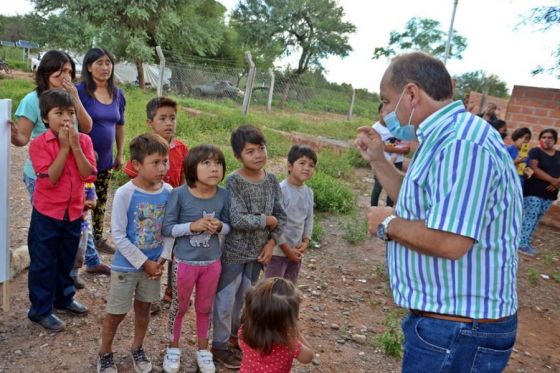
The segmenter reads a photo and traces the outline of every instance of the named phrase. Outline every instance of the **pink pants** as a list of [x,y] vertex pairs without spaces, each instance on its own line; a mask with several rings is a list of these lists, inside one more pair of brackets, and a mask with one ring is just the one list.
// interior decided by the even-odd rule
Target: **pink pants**
[[212,310],[213,303],[221,271],[221,262],[218,260],[208,265],[202,266],[197,266],[173,260],[173,297],[170,309],[168,328],[172,342],[178,342],[181,335],[183,319],[188,308],[192,291],[196,288],[194,305],[196,314],[196,324],[197,336],[200,338],[208,338],[209,321]]

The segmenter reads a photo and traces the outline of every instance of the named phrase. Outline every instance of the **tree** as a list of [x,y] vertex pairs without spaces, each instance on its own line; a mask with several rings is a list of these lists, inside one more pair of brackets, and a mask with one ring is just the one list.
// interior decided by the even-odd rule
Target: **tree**
[[[529,16],[525,18],[524,22],[542,26],[541,27],[541,31],[547,31],[556,26],[556,27],[560,26],[560,2],[558,0],[559,6],[540,6],[532,9]],[[556,60],[556,64],[550,67],[546,67],[542,65],[538,66],[533,72],[534,75],[546,72],[552,74],[556,73],[559,80],[560,78],[560,44],[559,44],[553,54]]]
[[241,0],[232,14],[232,24],[238,33],[240,44],[250,49],[256,61],[271,64],[279,57],[291,55],[295,53],[299,54],[297,67],[291,71],[279,105],[282,109],[288,96],[292,81],[302,75],[311,68],[321,69],[321,60],[331,55],[346,56],[352,49],[348,42],[348,34],[355,32],[355,25],[343,21],[344,11],[335,0]]
[[454,97],[457,99],[463,99],[472,91],[483,93],[493,96],[506,98],[509,97],[509,92],[506,83],[500,79],[497,75],[493,74],[487,75],[483,70],[476,70],[478,71],[468,72],[458,76],[453,76],[456,80],[456,84],[454,92]]
[[[382,57],[389,57],[397,55],[407,51],[421,51],[442,59],[444,58],[447,39],[447,33],[440,29],[440,22],[432,19],[413,17],[406,23],[404,32],[391,31],[387,47],[376,47],[374,51],[373,59],[378,59]],[[460,35],[454,30],[450,46],[449,58],[462,59],[462,53],[468,44],[466,38]]]
[[174,51],[178,57],[189,53],[205,54],[209,52],[217,51],[221,41],[220,34],[223,30],[216,27],[219,22],[210,22],[198,12],[205,9],[215,15],[215,11],[221,11],[220,21],[223,25],[223,15],[225,8],[215,6],[217,2],[213,0],[168,0],[164,1],[148,0],[114,0],[109,3],[105,0],[33,0],[38,10],[52,17],[62,11],[72,17],[79,18],[83,25],[89,24],[97,28],[95,39],[96,44],[105,46],[113,52],[116,57],[135,63],[138,71],[138,79],[140,87],[144,88],[143,63],[151,61],[155,58],[155,46],[161,45]]

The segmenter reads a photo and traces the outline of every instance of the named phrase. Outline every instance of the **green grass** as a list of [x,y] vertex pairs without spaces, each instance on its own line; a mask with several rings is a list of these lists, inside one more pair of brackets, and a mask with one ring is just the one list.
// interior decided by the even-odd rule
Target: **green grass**
[[[240,167],[240,163],[234,157],[229,144],[231,132],[240,125],[251,124],[263,128],[267,141],[269,158],[285,158],[292,144],[289,139],[267,128],[282,128],[287,131],[296,131],[317,135],[350,139],[355,136],[356,128],[361,124],[351,121],[309,122],[314,120],[312,116],[299,116],[293,113],[287,114],[282,112],[269,114],[263,111],[256,110],[246,117],[241,115],[239,103],[232,100],[206,101],[182,97],[172,96],[181,106],[177,116],[177,126],[176,135],[190,147],[203,143],[213,143],[223,150],[226,160],[226,174]],[[351,182],[353,177],[352,167],[356,162],[356,154],[349,151],[339,156],[328,150],[319,151],[318,171],[308,184],[315,192],[315,211],[342,214],[352,213],[355,209],[356,197],[346,183]],[[123,86],[127,102],[125,114],[125,144],[128,144],[135,136],[151,131],[146,123],[145,107],[147,102],[156,95],[154,90],[143,91],[134,86]],[[35,88],[34,83],[15,79],[2,79],[0,83],[1,97],[13,99],[13,113],[24,96]],[[118,186],[126,182],[127,178],[121,171],[114,174],[114,185]],[[188,115],[183,107],[190,107],[202,111],[201,115],[194,117]],[[124,153],[127,160],[129,153],[128,146],[125,145]]]
[[528,281],[531,286],[536,286],[538,283],[540,275],[538,270],[537,270],[533,268],[529,268],[527,271],[527,277]]

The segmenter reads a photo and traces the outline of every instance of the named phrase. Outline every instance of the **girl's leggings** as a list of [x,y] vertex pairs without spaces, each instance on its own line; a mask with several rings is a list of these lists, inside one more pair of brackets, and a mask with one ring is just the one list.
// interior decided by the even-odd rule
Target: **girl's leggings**
[[542,218],[553,203],[553,200],[549,200],[534,196],[526,196],[523,201],[523,214],[520,238],[520,247],[527,247],[531,245],[531,239],[534,231],[538,223]]
[[183,319],[188,308],[192,291],[196,288],[194,304],[196,315],[196,324],[197,336],[200,338],[208,338],[209,322],[215,295],[221,271],[221,262],[219,259],[207,265],[194,265],[174,259],[173,264],[173,297],[170,309],[168,328],[171,342],[178,342],[181,335]]

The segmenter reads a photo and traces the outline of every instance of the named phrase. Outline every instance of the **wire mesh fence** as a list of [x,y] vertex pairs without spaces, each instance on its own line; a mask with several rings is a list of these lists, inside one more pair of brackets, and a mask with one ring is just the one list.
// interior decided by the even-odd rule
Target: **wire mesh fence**
[[361,89],[355,90],[354,102],[351,106],[353,91],[352,86],[348,84],[332,84],[320,78],[316,78],[312,75],[296,76],[292,74],[275,71],[257,66],[251,92],[247,92],[247,87],[250,70],[249,64],[242,66],[216,60],[204,59],[191,59],[193,60],[171,61],[166,63],[166,68],[171,70],[171,77],[166,87],[170,91],[176,94],[200,99],[221,102],[228,106],[235,105],[242,109],[244,96],[250,93],[249,107],[260,111],[273,110],[304,111],[315,112],[327,112],[351,118],[352,115],[372,118],[376,116],[379,99],[378,95]]

